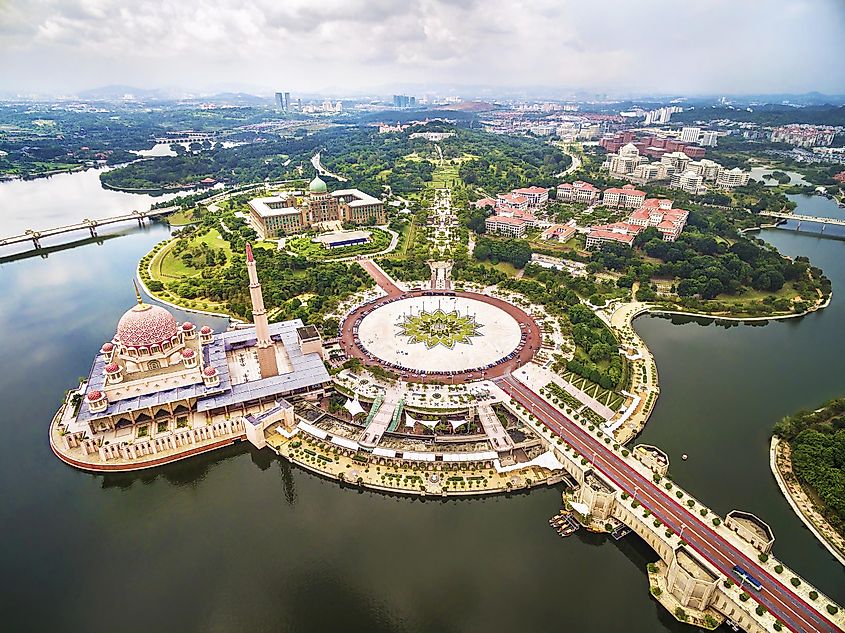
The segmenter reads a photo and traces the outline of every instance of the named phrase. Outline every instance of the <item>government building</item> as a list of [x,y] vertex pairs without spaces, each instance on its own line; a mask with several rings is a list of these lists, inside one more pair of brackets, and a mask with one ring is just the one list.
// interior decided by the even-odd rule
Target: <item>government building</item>
[[382,225],[387,222],[383,202],[376,198],[357,189],[345,189],[329,192],[326,183],[316,176],[311,182],[307,193],[297,191],[283,192],[278,195],[253,199],[249,202],[251,223],[262,239],[274,239],[282,236],[301,232],[313,226],[328,222],[352,223],[358,225]]

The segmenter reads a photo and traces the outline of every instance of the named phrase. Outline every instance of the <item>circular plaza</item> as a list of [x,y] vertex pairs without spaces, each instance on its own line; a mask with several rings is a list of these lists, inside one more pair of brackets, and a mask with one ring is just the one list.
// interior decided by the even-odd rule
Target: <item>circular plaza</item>
[[357,357],[367,365],[384,367],[410,380],[438,380],[464,381],[501,376],[532,359],[541,342],[540,331],[533,319],[522,310],[504,300],[475,293],[455,292],[418,291],[379,299],[359,307],[346,318],[341,328],[341,344],[347,355]]

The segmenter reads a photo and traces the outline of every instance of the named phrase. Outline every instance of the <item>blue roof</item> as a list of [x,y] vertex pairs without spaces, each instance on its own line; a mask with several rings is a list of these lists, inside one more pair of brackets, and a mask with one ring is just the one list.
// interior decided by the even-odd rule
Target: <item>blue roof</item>
[[[238,404],[261,398],[280,396],[302,389],[329,382],[331,380],[319,353],[302,354],[297,337],[297,328],[304,326],[300,318],[289,321],[270,324],[269,328],[272,339],[283,343],[293,370],[288,373],[238,384],[232,386],[226,356],[226,350],[255,346],[256,336],[254,327],[223,332],[215,335],[213,341],[202,348],[204,365],[216,368],[221,382],[218,386],[206,387],[201,378],[197,383],[112,402],[104,412],[91,413],[85,400],[81,405],[76,420],[83,422],[188,399],[196,399],[195,411],[201,412]],[[97,354],[89,374],[86,393],[95,390],[105,390],[105,354]]]

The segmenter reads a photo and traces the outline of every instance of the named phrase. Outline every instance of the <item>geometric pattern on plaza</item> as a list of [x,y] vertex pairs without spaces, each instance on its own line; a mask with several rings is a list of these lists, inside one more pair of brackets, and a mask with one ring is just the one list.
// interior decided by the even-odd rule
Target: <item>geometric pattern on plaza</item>
[[456,343],[472,344],[471,337],[483,336],[478,330],[483,326],[475,321],[475,316],[462,315],[456,310],[447,313],[438,307],[435,311],[429,312],[423,309],[416,315],[406,314],[398,325],[400,335],[408,338],[408,343],[423,343],[428,350],[440,345],[453,350]]

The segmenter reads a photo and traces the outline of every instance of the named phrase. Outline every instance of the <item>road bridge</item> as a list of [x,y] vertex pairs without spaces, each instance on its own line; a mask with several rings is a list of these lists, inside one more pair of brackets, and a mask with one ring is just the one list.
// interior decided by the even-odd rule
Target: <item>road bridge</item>
[[145,220],[155,217],[162,217],[172,214],[180,209],[176,206],[147,210],[145,211],[135,211],[125,214],[97,219],[84,219],[79,223],[39,230],[28,229],[21,234],[5,237],[0,237],[0,247],[10,246],[21,243],[32,242],[36,249],[41,249],[41,239],[71,232],[87,230],[92,237],[96,237],[98,228],[104,226],[131,221],[137,221],[139,226],[143,226]]
[[769,211],[762,211],[758,214],[762,216],[775,218],[783,220],[790,220],[797,221],[800,229],[801,222],[816,223],[824,225],[845,226],[845,219],[832,218],[828,217],[820,217],[798,214]]
[[[660,520],[665,527],[680,535],[684,543],[727,578],[734,578],[733,566],[740,565],[763,585],[760,591],[747,591],[751,596],[788,629],[796,633],[832,633],[843,630],[824,613],[826,602],[811,603],[765,568],[756,557],[746,552],[683,505],[678,499],[641,472],[629,459],[565,415],[561,411],[510,374],[494,380],[497,386],[550,430],[578,452],[602,477],[650,511],[652,517]],[[750,630],[765,630],[758,624],[752,621]]]

